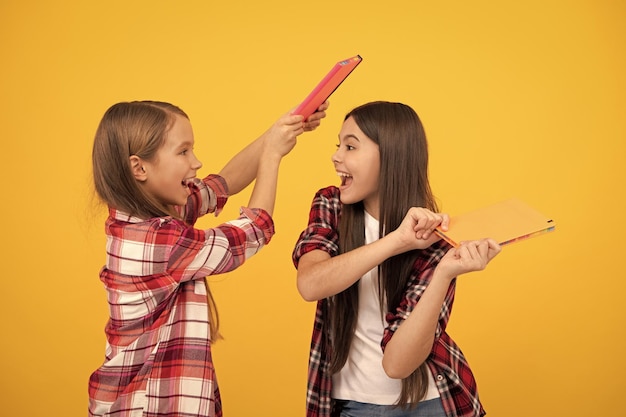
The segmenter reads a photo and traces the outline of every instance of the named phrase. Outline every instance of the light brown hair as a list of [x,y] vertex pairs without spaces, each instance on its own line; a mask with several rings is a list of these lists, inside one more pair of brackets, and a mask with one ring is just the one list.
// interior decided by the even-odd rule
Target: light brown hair
[[[138,184],[132,172],[130,157],[134,155],[146,161],[153,161],[159,148],[163,145],[167,134],[171,128],[177,115],[190,119],[183,110],[173,104],[157,101],[118,102],[106,111],[96,131],[92,153],[93,177],[96,192],[102,201],[110,207],[130,215],[145,219],[154,217],[171,216],[179,218],[180,214],[171,207],[167,207],[145,192]],[[215,342],[219,337],[219,316],[212,294],[205,281],[207,288],[211,339]]]
[[118,102],[106,111],[96,131],[92,154],[93,176],[95,189],[101,200],[111,207],[131,215],[144,219],[163,216],[179,216],[171,207],[165,206],[144,192],[137,182],[131,170],[130,157],[135,155],[146,161],[153,161],[159,148],[163,145],[166,136],[174,121],[175,115],[188,116],[178,107],[169,103],[154,101]]
[[[410,207],[424,207],[436,212],[438,208],[428,180],[428,148],[423,126],[416,112],[405,104],[378,101],[365,104],[354,109],[344,118],[352,117],[360,129],[379,146],[380,159],[379,196],[380,205],[379,236],[383,237],[384,231],[394,231],[401,223]],[[356,325],[358,306],[358,281],[349,288],[329,299],[330,328],[333,351],[330,367],[332,373],[338,372],[345,364]],[[399,305],[419,251],[410,251],[385,260],[379,267],[379,303],[383,312],[394,312]],[[365,244],[363,202],[342,205],[339,223],[340,251],[345,253]],[[428,385],[427,366],[425,362],[408,377],[402,380],[402,388],[397,405],[417,404],[425,396]]]

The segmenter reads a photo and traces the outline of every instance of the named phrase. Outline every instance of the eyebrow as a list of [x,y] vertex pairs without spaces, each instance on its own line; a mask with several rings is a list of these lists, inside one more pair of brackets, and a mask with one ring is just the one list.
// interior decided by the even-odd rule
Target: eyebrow
[[[359,138],[353,134],[348,134],[342,139],[346,140],[352,138],[359,142],[360,142]],[[339,140],[341,141],[341,137],[338,135]]]
[[184,141],[176,145],[176,149],[178,149],[188,147],[193,147],[194,143],[195,142],[189,141]]

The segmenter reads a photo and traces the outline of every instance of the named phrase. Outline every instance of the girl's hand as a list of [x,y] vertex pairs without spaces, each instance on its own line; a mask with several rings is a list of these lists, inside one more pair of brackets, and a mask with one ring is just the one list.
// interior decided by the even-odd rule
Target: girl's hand
[[273,156],[277,156],[281,158],[287,154],[295,147],[297,141],[296,137],[304,132],[304,125],[302,115],[285,114],[276,121],[268,130],[264,135],[264,157]]
[[435,213],[425,208],[417,207],[413,207],[408,211],[399,227],[395,231],[399,237],[403,251],[415,249],[424,249],[441,239],[433,232],[437,227],[441,226],[444,231],[447,230],[449,222],[449,215],[442,213]]
[[483,270],[487,265],[501,250],[501,246],[493,239],[483,239],[471,241],[462,242],[459,247],[450,249],[444,256],[437,267],[442,272],[451,279],[459,275],[470,272]]
[[322,118],[326,117],[326,111],[329,106],[329,102],[325,101],[317,110],[317,111],[307,118],[307,119],[304,123],[304,131],[312,131],[320,125]]

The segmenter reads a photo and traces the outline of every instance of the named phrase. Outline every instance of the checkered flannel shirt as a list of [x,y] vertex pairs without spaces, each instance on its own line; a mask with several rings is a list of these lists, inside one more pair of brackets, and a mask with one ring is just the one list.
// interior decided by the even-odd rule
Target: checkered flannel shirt
[[226,203],[228,194],[226,182],[220,176],[212,175],[191,185],[192,192],[187,204],[182,210],[184,221],[170,217],[140,219],[112,209],[106,223],[107,249],[106,264],[99,274],[108,294],[110,318],[106,326],[106,356],[103,365],[91,375],[89,383],[89,416],[133,416],[152,417],[161,416],[222,416],[220,396],[211,356],[206,276],[232,271],[269,241],[274,232],[273,222],[268,213],[260,209],[242,208],[240,218],[207,230],[194,229],[193,225],[199,216],[213,212],[217,215]]
[[[434,377],[447,417],[472,417],[483,416],[485,412],[479,400],[475,379],[461,350],[445,331],[451,312],[455,291],[455,279],[450,286],[441,309],[432,350],[426,361]],[[331,398],[332,386],[332,377],[329,372],[329,362],[332,349],[329,339],[327,324],[327,299],[318,301],[310,350],[306,404],[307,417],[331,417],[333,402]],[[338,222],[341,210],[340,193],[337,187],[331,186],[317,192],[311,206],[308,226],[301,234],[293,252],[294,264],[297,268],[300,257],[313,250],[322,250],[333,256],[339,255]],[[445,242],[441,241],[422,251],[415,264],[401,303],[394,311],[386,315],[387,324],[380,345],[383,350],[397,329],[410,314],[428,285],[436,266],[449,247]]]

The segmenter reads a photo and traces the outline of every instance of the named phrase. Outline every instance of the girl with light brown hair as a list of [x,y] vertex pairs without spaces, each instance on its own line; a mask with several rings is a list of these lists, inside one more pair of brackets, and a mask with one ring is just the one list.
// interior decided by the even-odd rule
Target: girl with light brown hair
[[[262,135],[233,157],[217,175],[209,175],[201,179],[196,177],[202,165],[194,153],[194,135],[188,116],[178,107],[163,101],[118,102],[107,110],[97,129],[92,152],[94,182],[97,195],[108,205],[109,216],[105,224],[107,240],[105,265],[99,273],[108,295],[110,318],[106,326],[106,356],[103,364],[91,375],[89,383],[89,416],[222,416],[221,401],[211,355],[211,343],[218,338],[217,313],[205,277],[230,271],[237,268],[269,242],[274,233],[273,213],[280,160],[295,146],[297,136],[318,126],[328,104],[323,104],[318,111],[305,121],[298,115],[285,114]],[[206,230],[193,227],[198,217],[210,213],[219,214],[229,197],[247,187],[254,180],[255,184],[247,207],[242,207],[238,218]]]

